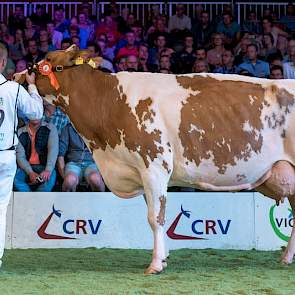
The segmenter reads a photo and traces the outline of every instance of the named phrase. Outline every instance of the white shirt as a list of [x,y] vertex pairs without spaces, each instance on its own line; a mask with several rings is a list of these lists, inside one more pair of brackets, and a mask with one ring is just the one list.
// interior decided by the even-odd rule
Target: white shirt
[[293,62],[285,62],[287,63],[283,63],[283,67],[284,77],[286,79],[295,79],[295,67]]
[[14,145],[16,146],[18,142],[17,136],[15,134],[14,130],[17,126],[17,117],[15,107],[16,100],[18,88],[19,85],[19,92],[17,102],[17,109],[23,112],[26,117],[30,119],[41,119],[43,114],[43,105],[42,98],[39,94],[37,89],[35,85],[29,85],[29,94],[22,86],[15,82],[11,81],[7,81],[1,73],[0,76],[0,150],[4,150],[10,148],[13,144],[13,137],[14,139]]

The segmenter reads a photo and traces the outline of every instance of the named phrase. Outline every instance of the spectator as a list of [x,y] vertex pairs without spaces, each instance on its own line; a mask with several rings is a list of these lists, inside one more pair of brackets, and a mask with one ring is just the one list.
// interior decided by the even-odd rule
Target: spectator
[[159,35],[164,36],[166,41],[169,41],[170,39],[170,34],[168,33],[168,29],[165,24],[164,20],[162,18],[158,18],[157,20],[156,18],[155,26],[152,26],[148,29],[146,37],[147,42],[150,47],[153,47],[155,44],[155,42]]
[[262,41],[263,47],[260,51],[260,55],[263,59],[267,61],[269,57],[269,55],[276,54],[280,54],[280,53],[276,47],[274,45],[274,39],[272,34],[270,33],[265,33],[267,34],[263,34],[263,38]]
[[41,120],[30,120],[29,124],[19,129],[18,133],[19,141],[16,152],[16,157],[19,168],[17,170],[14,181],[14,186],[17,191],[26,192],[32,191],[32,185],[36,186],[35,190],[41,192],[50,192],[55,184],[56,177],[56,173],[54,168],[56,163],[58,152],[58,136],[57,131],[54,125],[45,123],[41,123]]
[[44,100],[43,102],[44,110],[44,114],[42,120],[42,122],[50,123],[55,126],[56,129],[58,133],[58,135],[60,135],[62,130],[66,125],[70,123],[70,121],[67,115],[58,107],[52,104],[50,104]]
[[237,52],[239,53],[235,55],[235,59],[234,64],[236,65],[240,65],[242,63],[247,61],[248,60],[247,55],[247,49],[248,45],[252,44],[253,43],[253,39],[247,38],[244,37],[241,41],[239,45],[238,46],[239,48]]
[[54,23],[52,21],[47,23],[47,27],[48,37],[51,39],[52,43],[55,47],[55,48],[60,49],[61,47],[61,42],[63,38],[63,33],[59,32],[61,31],[56,30]]
[[197,59],[194,64],[192,70],[192,72],[197,73],[208,73],[209,71],[209,67],[207,61],[203,59]]
[[137,43],[137,44],[141,44],[143,41],[143,28],[139,21],[135,21],[130,27],[131,31],[133,31],[135,35],[135,39]]
[[161,33],[158,33],[158,35],[155,41],[154,47],[149,49],[149,62],[150,64],[154,64],[158,65],[159,63],[159,55],[162,50],[166,47],[166,35]]
[[162,56],[161,58],[160,56],[159,64],[159,68],[163,70],[164,69],[168,70],[169,74],[171,71],[171,62],[169,57],[167,56]]
[[35,39],[30,39],[28,42],[28,54],[24,57],[27,63],[31,65],[32,65],[40,61],[44,58],[45,55],[38,49],[37,42]]
[[213,66],[213,68],[217,66],[221,66],[222,62],[222,55],[224,51],[224,45],[223,43],[224,37],[222,33],[217,33],[213,35],[213,44],[214,48],[208,51],[207,54],[207,58],[209,65]]
[[9,47],[9,54],[11,58],[14,62],[16,62],[24,57],[27,53],[27,51],[24,44],[24,32],[21,30],[19,29],[15,31],[14,40],[13,44],[10,44]]
[[174,32],[187,30],[191,30],[191,18],[184,14],[185,9],[183,4],[177,4],[176,7],[176,14],[170,17],[168,25],[168,31],[170,32]]
[[55,30],[63,34],[64,34],[67,29],[68,29],[69,25],[69,21],[66,19],[65,18],[65,12],[63,7],[61,6],[59,6],[55,9],[54,14],[54,22],[53,22]]
[[19,73],[27,69],[27,65],[26,60],[22,59],[21,59],[17,61],[15,71],[17,73]]
[[286,62],[290,62],[292,60],[292,56],[295,55],[295,39],[290,39],[288,42],[287,50],[287,54],[288,55],[284,56],[283,61]]
[[194,63],[196,59],[196,57],[194,49],[194,43],[192,34],[186,34],[184,41],[184,49],[178,54],[178,58],[180,62],[181,72],[182,73],[189,73],[191,70]]
[[110,32],[113,34],[115,42],[121,38],[121,34],[117,31],[117,25],[116,23],[110,15],[106,15],[102,20],[102,21],[98,26],[95,33],[96,39],[102,33],[107,34]]
[[[63,178],[62,191],[70,192],[71,191],[76,191],[77,186],[84,177],[86,181],[90,186],[93,191],[105,191],[105,186],[101,176],[94,162],[91,154],[83,141],[75,130],[71,124],[69,124],[63,128],[60,138],[59,143],[58,169],[61,176]],[[67,163],[65,165],[65,158],[67,159]]]
[[283,73],[283,69],[282,66],[277,65],[273,65],[275,66],[271,67],[270,76],[271,79],[283,79],[284,77]]
[[260,21],[257,19],[257,15],[255,11],[250,11],[247,20],[243,22],[242,29],[243,32],[246,32],[252,35],[257,35],[261,34],[262,30]]
[[289,31],[294,32],[295,30],[295,19],[294,10],[294,6],[291,1],[290,3],[288,3],[286,10],[286,15],[282,16],[280,20],[280,24],[281,23],[286,26]]
[[41,28],[45,28],[47,24],[50,20],[50,16],[46,13],[45,8],[46,7],[42,4],[37,4],[36,7],[36,11],[31,15],[31,19],[32,21],[36,26],[37,30],[40,30]]
[[38,37],[39,37],[37,32],[35,28],[31,19],[31,17],[26,17],[25,20],[25,30],[24,28],[25,39],[28,40],[33,38],[34,39],[38,39]]
[[287,37],[288,37],[288,33],[277,27],[273,25],[273,21],[272,17],[268,16],[267,16],[262,19],[263,34],[270,33],[273,35],[274,41],[274,45],[276,48],[277,44],[278,36],[281,35]]
[[139,47],[139,60],[138,71],[145,72],[156,72],[157,70],[157,66],[152,64],[148,63],[149,57],[148,45],[146,44],[141,44]]
[[211,35],[213,34],[214,30],[214,26],[210,23],[209,19],[209,12],[207,11],[203,11],[201,14],[201,16],[200,21],[195,24],[192,29],[192,32],[194,37],[195,43],[199,46],[208,46],[208,45],[210,42]]
[[233,17],[231,13],[229,12],[224,12],[223,15],[223,21],[218,24],[217,28],[217,32],[222,33],[225,37],[225,42],[226,44],[235,45],[239,43],[241,35],[240,34],[240,28],[239,24],[234,21],[233,22]]
[[14,35],[16,30],[19,29],[24,30],[25,26],[25,22],[23,5],[21,4],[16,4],[15,7],[14,13],[8,17],[8,25],[10,34]]
[[126,57],[124,56],[120,57],[122,58],[117,59],[115,64],[116,70],[116,72],[125,71],[126,71],[127,67],[126,62]]
[[40,44],[39,47],[40,51],[45,54],[49,52],[50,51],[52,51],[56,50],[55,46],[53,45],[49,39],[48,33],[46,29],[41,29],[39,35]]
[[69,38],[64,38],[61,42],[61,48],[62,50],[66,50],[68,48],[73,44],[71,39]]
[[284,78],[287,79],[295,79],[295,54],[292,54],[291,59],[291,60],[292,61],[283,63],[283,68]]
[[127,55],[126,62],[126,70],[129,71],[138,71],[138,65],[139,67],[138,58],[136,55],[129,55],[128,57]]
[[252,75],[256,77],[265,78],[269,76],[270,72],[268,63],[262,61],[257,58],[258,53],[258,49],[257,45],[253,44],[249,44],[247,48],[247,53],[248,61],[244,62],[245,63],[240,64],[239,68],[242,70],[245,70],[252,74]]
[[125,35],[127,43],[125,47],[120,48],[116,56],[116,58],[121,58],[119,57],[124,56],[133,55],[138,56],[138,49],[135,44],[135,35],[133,31],[128,31]]
[[8,45],[12,45],[14,41],[13,34],[10,34],[7,26],[5,23],[1,22],[0,25],[0,40],[4,42]]
[[222,55],[222,66],[215,69],[214,71],[215,73],[230,74],[238,74],[239,70],[234,64],[234,54],[232,50],[226,49],[225,49]]
[[103,58],[101,54],[101,50],[99,46],[96,44],[90,41],[88,41],[87,44],[87,48],[89,52],[89,58],[91,58],[102,57],[102,58],[102,60],[100,64],[100,67],[106,69],[110,72],[114,72],[114,69],[112,63],[108,60],[104,58]]
[[71,40],[72,44],[76,45],[79,49],[80,47],[80,37],[77,35],[75,35],[71,37]]
[[85,49],[87,46],[87,41],[93,41],[94,37],[94,33],[92,24],[90,24],[87,20],[86,16],[84,13],[80,13],[79,16],[79,21],[78,25],[80,32],[79,34],[80,38],[80,47],[81,49]]
[[205,48],[203,47],[198,47],[196,50],[196,59],[202,59],[207,60],[207,53]]

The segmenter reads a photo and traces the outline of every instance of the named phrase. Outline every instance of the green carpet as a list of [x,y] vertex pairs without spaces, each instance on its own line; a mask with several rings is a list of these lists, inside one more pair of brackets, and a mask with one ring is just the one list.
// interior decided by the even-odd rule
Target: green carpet
[[295,265],[286,267],[279,264],[280,252],[241,251],[225,250],[190,250],[186,249],[171,251],[167,269],[161,275],[147,276],[142,275],[150,260],[152,251],[134,250],[100,249],[87,248],[89,249],[70,249],[6,250],[2,269],[0,271],[0,295],[39,294],[60,294],[64,295],[71,294],[83,295],[92,294],[204,294],[229,294],[233,295],[262,294],[274,295],[281,294],[295,294]]

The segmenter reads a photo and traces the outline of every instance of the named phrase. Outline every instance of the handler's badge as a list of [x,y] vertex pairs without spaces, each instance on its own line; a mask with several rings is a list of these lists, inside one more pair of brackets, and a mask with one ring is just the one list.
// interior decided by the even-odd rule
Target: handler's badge
[[88,63],[91,67],[95,69],[97,66],[94,60],[92,59],[91,58],[88,62]]

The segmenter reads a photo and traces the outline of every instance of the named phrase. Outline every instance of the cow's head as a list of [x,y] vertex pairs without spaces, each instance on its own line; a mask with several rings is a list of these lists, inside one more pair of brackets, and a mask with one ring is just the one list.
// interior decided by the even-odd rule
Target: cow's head
[[[41,61],[33,66],[33,70],[36,74],[36,85],[40,94],[44,97],[47,102],[57,104],[58,95],[68,95],[68,93],[64,93],[63,88],[67,75],[65,73],[66,70],[73,67],[78,66],[84,63],[90,63],[92,67],[100,65],[102,59],[98,57],[99,58],[90,58],[89,52],[86,50],[79,50],[77,46],[73,45],[65,50],[59,50],[50,52],[46,55],[45,59]],[[24,83],[27,70],[20,73],[16,73],[14,76],[14,80],[20,84]]]

